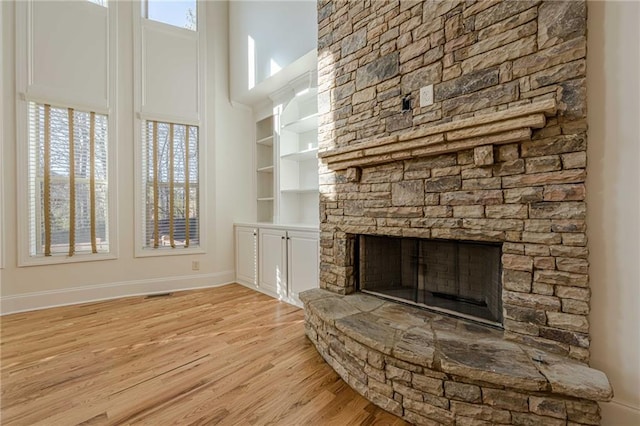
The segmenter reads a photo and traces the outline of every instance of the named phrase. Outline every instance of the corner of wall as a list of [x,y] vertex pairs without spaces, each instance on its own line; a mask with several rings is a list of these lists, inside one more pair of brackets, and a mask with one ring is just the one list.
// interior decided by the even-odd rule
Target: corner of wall
[[602,404],[603,425],[640,425],[640,336],[637,326],[640,320],[637,304],[640,297],[640,265],[640,230],[637,219],[640,215],[640,197],[638,190],[640,175],[638,164],[640,157],[640,131],[637,120],[640,115],[638,76],[640,72],[640,51],[636,43],[640,36],[637,23],[640,19],[640,4],[633,2],[608,2],[588,1],[588,36],[587,77],[589,137],[588,156],[588,186],[587,211],[592,299],[590,318],[592,342],[591,365],[607,373],[614,389],[615,397],[611,403]]

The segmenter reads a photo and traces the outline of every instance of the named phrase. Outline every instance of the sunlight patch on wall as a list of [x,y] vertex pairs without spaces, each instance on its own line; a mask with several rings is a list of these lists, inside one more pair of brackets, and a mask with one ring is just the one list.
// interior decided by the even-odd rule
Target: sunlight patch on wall
[[272,76],[279,72],[282,68],[280,65],[271,58],[270,61],[270,76]]
[[247,61],[248,67],[248,88],[249,90],[255,87],[256,81],[256,56],[255,45],[255,41],[249,34],[248,39],[248,63]]

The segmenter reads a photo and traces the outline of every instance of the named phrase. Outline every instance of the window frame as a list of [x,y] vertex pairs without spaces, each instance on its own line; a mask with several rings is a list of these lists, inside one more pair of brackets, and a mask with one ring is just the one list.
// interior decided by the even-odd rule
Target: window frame
[[[201,0],[197,0],[197,30],[191,30],[148,19],[142,14],[145,0],[141,0],[138,8],[134,3],[133,12],[134,102],[134,207],[135,211],[134,230],[134,257],[138,258],[206,254],[208,241],[207,236],[207,205],[209,198],[207,186],[208,173],[205,167],[207,155],[207,134],[205,100],[207,88],[205,76],[207,58],[206,53],[206,5]],[[145,223],[145,207],[142,202],[144,193],[143,142],[142,137],[144,125],[147,120],[198,127],[198,170],[199,192],[198,197],[199,219],[199,245],[195,247],[158,248],[146,247],[144,243]],[[143,76],[143,31],[145,26],[183,38],[194,38],[198,44],[198,113],[196,117],[161,114],[143,111],[142,103],[144,87]]]
[[[108,59],[107,82],[107,105],[89,104],[73,99],[73,95],[64,99],[49,95],[41,90],[30,92],[32,65],[31,37],[32,25],[32,1],[16,2],[15,24],[16,28],[16,113],[17,201],[18,224],[17,231],[17,266],[22,267],[113,260],[119,258],[118,224],[117,133],[118,129],[116,109],[117,101],[117,15],[118,11],[117,2],[110,2],[106,8],[107,14],[108,42],[107,55]],[[108,169],[107,173],[108,191],[108,209],[109,251],[102,253],[79,252],[71,256],[67,254],[54,254],[50,256],[30,255],[30,229],[31,225],[30,208],[31,202],[28,189],[29,181],[29,155],[31,144],[29,130],[29,102],[48,104],[56,107],[71,108],[88,112],[92,111],[107,116],[108,124]]]

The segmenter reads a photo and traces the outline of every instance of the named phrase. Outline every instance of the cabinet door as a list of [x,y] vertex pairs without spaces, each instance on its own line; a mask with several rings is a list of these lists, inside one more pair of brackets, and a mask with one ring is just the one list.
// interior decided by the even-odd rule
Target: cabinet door
[[238,226],[235,230],[235,242],[236,280],[240,283],[256,287],[258,285],[257,278],[258,257],[257,246],[257,229],[252,227],[242,227]]
[[286,254],[286,231],[264,228],[259,228],[259,285],[260,289],[272,294],[279,298],[286,298],[287,293]]
[[289,297],[300,304],[298,297],[299,293],[319,286],[319,251],[318,234],[314,232],[288,231],[288,279],[290,292]]

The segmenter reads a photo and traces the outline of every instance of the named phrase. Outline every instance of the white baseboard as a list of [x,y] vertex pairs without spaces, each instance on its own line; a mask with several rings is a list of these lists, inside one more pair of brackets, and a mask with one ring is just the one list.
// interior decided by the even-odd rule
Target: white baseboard
[[109,283],[90,286],[77,287],[0,297],[0,315],[50,308],[133,296],[222,286],[234,282],[234,271],[225,271],[216,273],[126,281]]
[[252,283],[239,279],[238,278],[235,282],[255,291],[259,292],[271,297],[290,304],[302,309],[304,308],[303,304],[298,300],[294,298],[288,297],[284,297],[276,295],[276,294],[261,288]]
[[259,292],[268,296],[279,300],[283,300],[284,299],[275,294],[269,291],[267,291],[263,289],[252,283],[250,283],[240,279],[237,279],[235,282],[255,291]]

